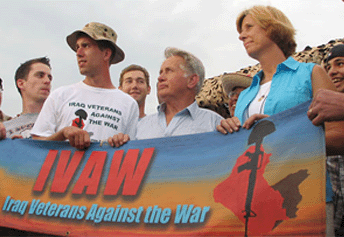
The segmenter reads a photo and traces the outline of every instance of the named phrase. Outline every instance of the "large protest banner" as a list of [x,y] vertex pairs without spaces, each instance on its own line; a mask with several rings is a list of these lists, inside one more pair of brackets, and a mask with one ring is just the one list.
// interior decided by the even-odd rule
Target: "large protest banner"
[[113,148],[107,145],[93,144],[87,150],[79,151],[72,148],[65,142],[52,142],[25,140],[5,140],[0,142],[0,226],[49,234],[68,236],[243,236],[324,236],[326,224],[325,211],[325,148],[323,128],[313,126],[306,116],[308,104],[304,104],[264,120],[259,121],[254,128],[227,135],[223,135],[218,132],[167,138],[136,141],[131,141],[120,148]]

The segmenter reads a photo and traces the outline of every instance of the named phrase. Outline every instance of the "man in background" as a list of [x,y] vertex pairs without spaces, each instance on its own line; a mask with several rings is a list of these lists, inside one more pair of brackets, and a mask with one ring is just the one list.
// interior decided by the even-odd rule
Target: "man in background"
[[3,123],[6,129],[6,137],[11,138],[31,138],[30,132],[46,99],[50,93],[52,77],[49,57],[42,57],[29,60],[19,66],[15,74],[15,84],[22,98],[22,112],[12,119]]
[[[0,110],[0,122],[2,122],[7,121],[11,119],[11,117],[5,114]],[[1,105],[2,100],[3,86],[3,81],[0,77],[0,107]]]
[[148,71],[144,68],[138,65],[133,64],[123,69],[120,75],[120,82],[119,89],[125,92],[137,101],[139,108],[139,119],[140,119],[146,116],[145,111],[145,107],[146,95],[150,94],[151,88],[149,82],[149,75]]
[[[337,121],[344,120],[344,44],[339,44],[330,49],[328,56],[324,59],[324,67],[335,86],[337,90],[337,92],[326,90],[319,90],[313,99],[308,112],[308,116],[314,125],[320,125],[326,122]],[[333,205],[331,206],[327,203],[326,212],[332,211],[326,214],[331,218],[334,217],[333,222],[335,234],[337,236],[344,236],[344,225],[343,221],[344,209],[344,187],[344,166],[343,155],[327,156],[327,170],[331,180],[331,184],[327,179],[327,193],[333,193]]]

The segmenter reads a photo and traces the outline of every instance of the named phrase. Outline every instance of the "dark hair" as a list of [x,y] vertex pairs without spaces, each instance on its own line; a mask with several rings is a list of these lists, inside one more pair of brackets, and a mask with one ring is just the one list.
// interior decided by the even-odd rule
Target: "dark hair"
[[110,65],[112,60],[115,56],[116,54],[116,49],[111,42],[110,42],[106,40],[96,40],[96,42],[100,50],[103,51],[108,48],[111,49],[112,53],[109,61]]
[[45,57],[40,57],[42,58],[37,58],[29,60],[19,66],[20,67],[16,70],[15,77],[15,82],[17,89],[21,95],[21,92],[17,84],[17,80],[20,79],[24,79],[26,80],[29,73],[31,69],[31,65],[37,63],[42,63],[46,65],[51,69],[50,60],[49,58]]
[[143,72],[147,86],[150,86],[149,81],[149,74],[147,70],[141,66],[133,64],[131,65],[130,65],[122,70],[120,76],[120,86],[122,86],[123,82],[123,78],[124,74],[131,71],[135,71],[137,70]]

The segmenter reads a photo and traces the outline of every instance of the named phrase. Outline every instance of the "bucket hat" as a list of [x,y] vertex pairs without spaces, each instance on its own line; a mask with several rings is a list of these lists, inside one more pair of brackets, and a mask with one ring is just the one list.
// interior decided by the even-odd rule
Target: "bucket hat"
[[236,87],[242,87],[246,88],[250,86],[252,82],[252,77],[245,75],[239,74],[241,73],[235,72],[237,73],[232,73],[224,74],[222,77],[222,81],[223,87],[227,95]]
[[95,22],[91,22],[87,24],[86,24],[82,30],[77,30],[72,33],[73,34],[68,35],[66,39],[68,44],[72,49],[74,51],[76,51],[76,47],[77,35],[80,33],[84,33],[86,34],[93,39],[97,41],[102,40],[108,41],[115,47],[116,51],[115,50],[115,55],[111,61],[110,63],[113,64],[117,63],[123,60],[125,56],[125,55],[122,49],[118,47],[116,43],[117,39],[117,35],[115,31],[113,29],[106,25],[101,23]]

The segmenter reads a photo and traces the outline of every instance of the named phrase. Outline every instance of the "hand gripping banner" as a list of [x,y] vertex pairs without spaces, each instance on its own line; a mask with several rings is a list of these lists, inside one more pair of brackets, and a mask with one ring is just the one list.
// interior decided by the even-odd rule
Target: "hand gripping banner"
[[132,141],[119,148],[93,143],[87,150],[75,150],[66,142],[55,142],[6,139],[0,142],[0,226],[38,233],[66,236],[299,236],[324,236],[326,227],[325,206],[325,146],[323,129],[312,125],[305,114],[310,103],[306,103],[292,109],[259,121],[251,130],[240,129],[237,133],[223,135],[217,132],[158,139]]

